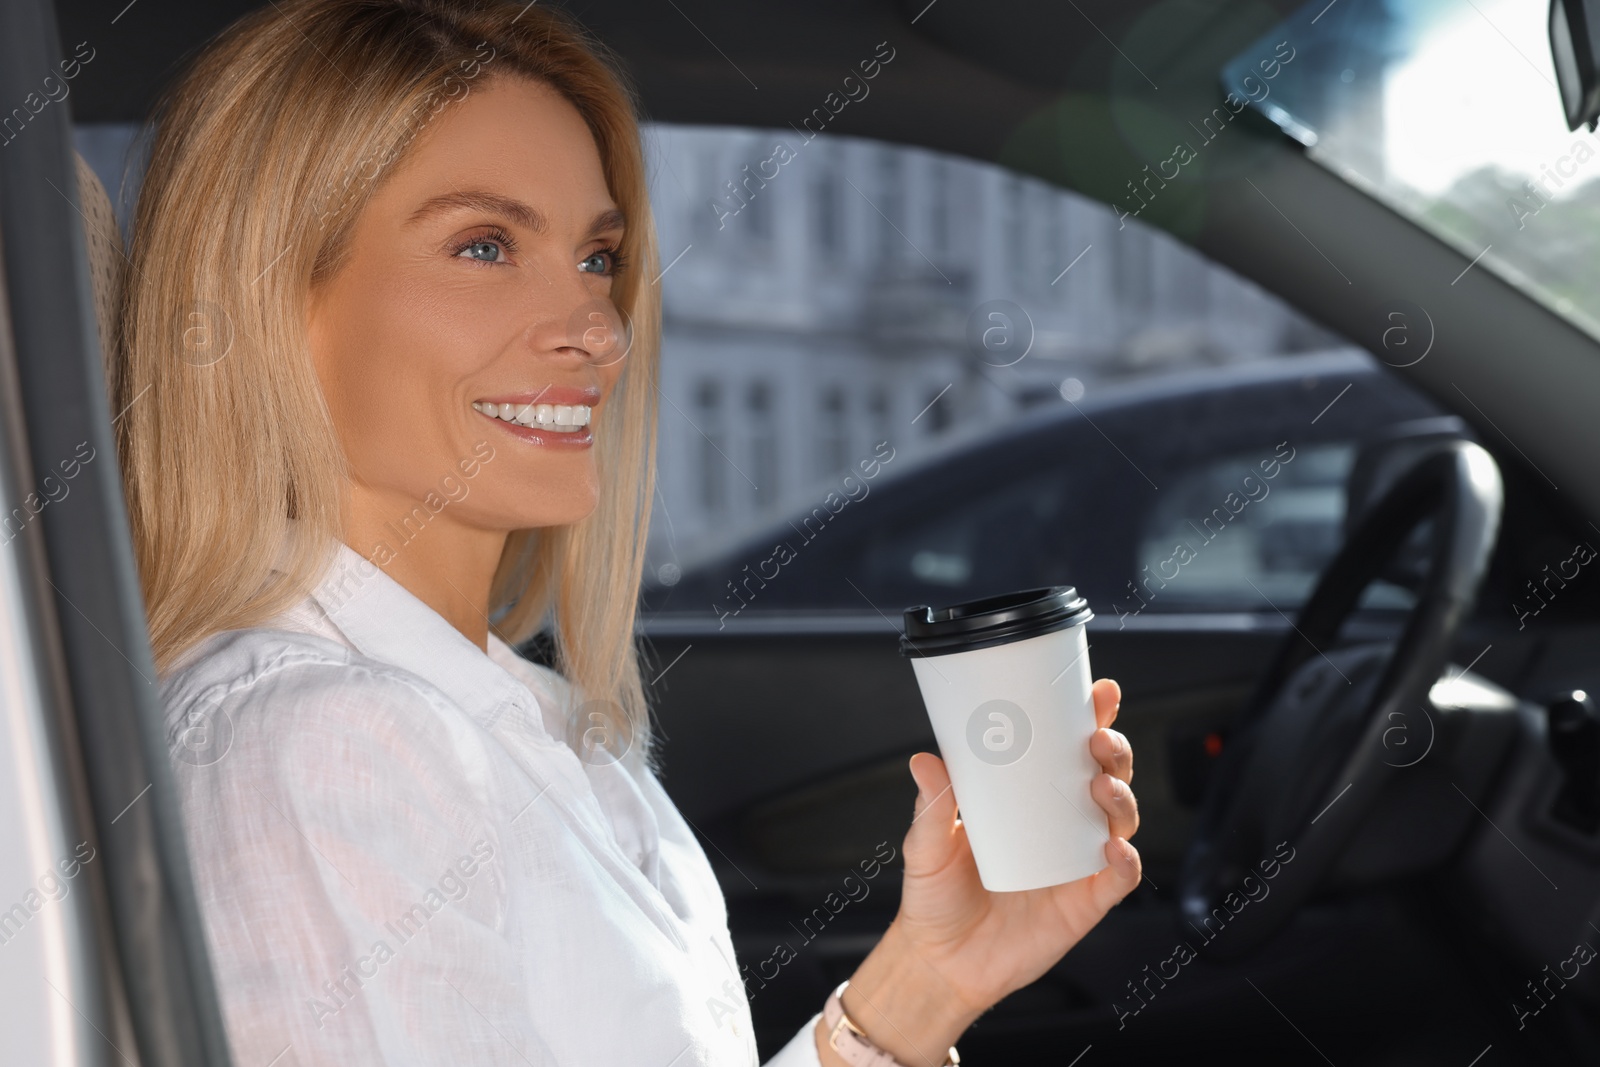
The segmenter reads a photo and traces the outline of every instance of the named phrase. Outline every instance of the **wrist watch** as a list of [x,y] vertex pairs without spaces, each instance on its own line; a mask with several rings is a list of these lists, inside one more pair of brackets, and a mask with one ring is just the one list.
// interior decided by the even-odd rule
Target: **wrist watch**
[[[847,979],[835,989],[826,1002],[823,1013],[824,1023],[828,1030],[828,1045],[841,1056],[850,1067],[907,1067],[888,1053],[871,1042],[857,1024],[845,1013],[842,1002],[842,995],[849,983]],[[958,1067],[960,1060],[956,1048],[952,1046],[942,1067]]]

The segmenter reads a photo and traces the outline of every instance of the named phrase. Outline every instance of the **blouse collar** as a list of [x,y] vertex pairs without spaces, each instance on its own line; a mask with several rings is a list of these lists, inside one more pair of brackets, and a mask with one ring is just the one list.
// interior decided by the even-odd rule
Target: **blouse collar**
[[423,678],[489,727],[510,712],[547,734],[539,709],[530,698],[528,687],[500,665],[516,655],[504,641],[490,632],[488,654],[378,566],[340,541],[323,577],[309,594],[352,645],[366,657],[403,668]]

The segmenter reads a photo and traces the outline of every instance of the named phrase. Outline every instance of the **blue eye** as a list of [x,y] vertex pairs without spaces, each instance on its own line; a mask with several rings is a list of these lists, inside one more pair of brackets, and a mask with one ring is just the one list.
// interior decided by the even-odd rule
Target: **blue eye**
[[470,253],[474,250],[483,249],[489,250],[489,255],[466,254],[465,258],[479,259],[480,261],[499,262],[500,247],[496,242],[489,240],[475,240],[464,247],[458,254]]
[[596,251],[579,263],[578,268],[581,272],[587,272],[613,276],[621,272],[623,264],[623,256],[618,248],[608,248]]
[[[515,253],[517,249],[515,241],[507,232],[497,227],[491,227],[488,232],[480,234],[454,246],[452,251],[455,256],[468,259],[489,265],[506,263],[505,253]],[[491,250],[487,256],[482,256],[472,253],[486,249]]]

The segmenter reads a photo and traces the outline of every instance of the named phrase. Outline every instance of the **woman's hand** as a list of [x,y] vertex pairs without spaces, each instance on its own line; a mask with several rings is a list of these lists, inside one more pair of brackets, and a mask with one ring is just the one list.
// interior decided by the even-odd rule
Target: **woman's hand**
[[[1130,787],[1133,755],[1124,735],[1111,729],[1120,705],[1120,686],[1102,678],[1091,689],[1098,727],[1090,739],[1090,751],[1104,771],[1091,782],[1091,795],[1108,816],[1110,836],[1104,847],[1109,866],[1095,874],[1057,886],[1022,892],[991,893],[982,886],[942,759],[930,753],[916,753],[909,765],[919,788],[912,824],[904,842],[904,880],[900,910],[884,937],[852,979],[844,997],[846,1011],[871,1039],[906,1065],[942,1064],[946,1048],[983,1012],[1011,992],[1038,979],[1141,881],[1139,854],[1127,840],[1138,830],[1137,804]],[[832,1050],[822,1048],[824,1065],[838,1062]],[[819,1023],[819,1045],[826,1042]]]

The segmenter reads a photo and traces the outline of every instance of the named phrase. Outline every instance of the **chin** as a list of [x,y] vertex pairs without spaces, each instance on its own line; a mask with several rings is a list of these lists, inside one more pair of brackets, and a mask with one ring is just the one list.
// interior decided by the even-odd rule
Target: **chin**
[[550,527],[571,525],[583,521],[593,514],[594,508],[586,508],[568,513],[552,515],[547,513],[526,524],[524,528],[537,527]]
[[486,513],[480,515],[485,524],[510,530],[567,525],[582,521],[597,509],[602,495],[600,480],[592,469],[581,472],[553,472],[547,468],[512,477],[504,477],[492,485],[485,485],[482,499]]
[[578,499],[542,500],[537,510],[515,516],[512,520],[513,527],[518,529],[569,525],[580,522],[592,515],[598,504],[598,497],[585,497]]

